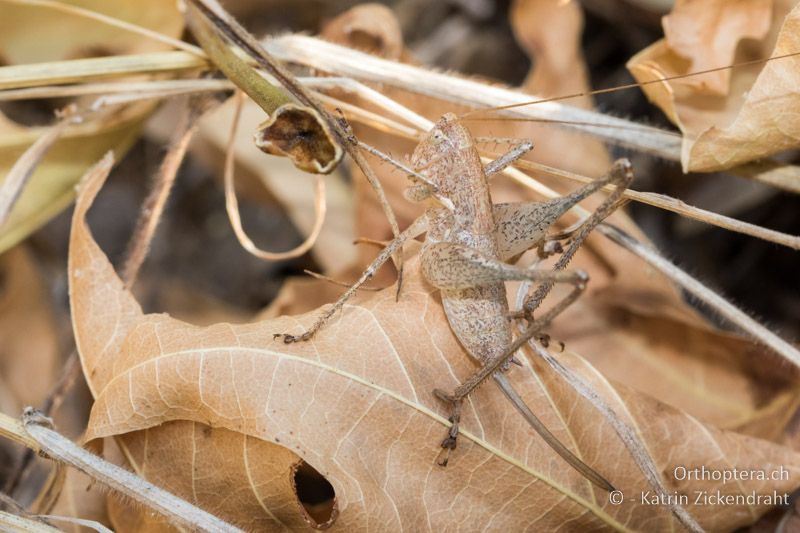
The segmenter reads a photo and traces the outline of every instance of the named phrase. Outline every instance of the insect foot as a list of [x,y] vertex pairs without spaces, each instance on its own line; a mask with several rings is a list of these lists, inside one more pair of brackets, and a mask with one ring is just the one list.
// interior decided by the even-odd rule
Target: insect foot
[[559,254],[563,253],[564,250],[561,242],[553,240],[549,240],[547,241],[543,241],[537,248],[537,256],[541,259],[545,259],[553,255]]
[[443,467],[447,466],[449,460],[450,452],[456,448],[459,431],[460,413],[463,400],[456,397],[445,392],[440,389],[434,389],[433,393],[437,398],[450,405],[451,409],[450,415],[448,419],[452,424],[448,431],[447,435],[441,443],[442,450],[436,463]]
[[273,339],[277,339],[282,337],[285,344],[291,344],[296,342],[305,341],[309,340],[313,334],[309,331],[307,331],[300,335],[285,334],[283,333],[277,333],[273,335]]
[[575,281],[574,283],[577,288],[584,291],[589,280],[589,276],[587,272],[580,270],[574,271],[575,277]]
[[633,168],[631,162],[626,158],[620,158],[613,163],[609,174],[611,183],[618,185],[624,185],[627,187],[633,179]]

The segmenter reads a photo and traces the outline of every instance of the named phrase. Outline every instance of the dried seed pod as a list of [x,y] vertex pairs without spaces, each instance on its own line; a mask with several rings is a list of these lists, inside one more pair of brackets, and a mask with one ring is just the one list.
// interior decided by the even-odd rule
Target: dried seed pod
[[308,172],[324,174],[330,173],[342,158],[343,151],[335,140],[326,122],[314,109],[291,103],[278,107],[265,122],[260,125],[254,135],[255,144],[263,151],[270,154],[289,157],[298,168]]

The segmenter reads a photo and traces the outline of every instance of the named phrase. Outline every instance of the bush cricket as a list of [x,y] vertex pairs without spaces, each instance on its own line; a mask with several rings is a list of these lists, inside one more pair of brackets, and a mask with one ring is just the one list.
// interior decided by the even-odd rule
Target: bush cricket
[[[484,168],[472,137],[455,115],[446,113],[417,146],[411,158],[411,169],[395,163],[418,182],[406,191],[410,199],[429,203],[426,212],[386,246],[355,283],[306,331],[300,335],[276,334],[288,343],[310,339],[361,285],[407,241],[427,233],[421,252],[421,269],[426,280],[439,289],[449,324],[465,350],[482,364],[482,368],[466,380],[451,394],[437,390],[435,395],[449,404],[451,427],[442,443],[443,457],[438,464],[446,465],[450,451],[456,447],[461,403],[478,385],[491,376],[507,398],[544,440],[575,469],[601,489],[614,490],[610,483],[566,448],[542,423],[527,406],[503,374],[508,368],[514,354],[523,344],[541,332],[544,326],[578,297],[589,279],[584,272],[561,270],[592,228],[613,211],[616,202],[632,179],[630,164],[625,159],[616,162],[607,176],[581,187],[569,195],[544,202],[492,204],[488,176],[500,171],[532,148],[532,143],[522,143]],[[548,239],[547,232],[560,216],[577,203],[610,182],[617,187],[592,216],[568,235],[572,240],[564,256],[566,260],[553,271],[519,267],[506,262],[535,247],[544,256],[558,249],[554,239]],[[543,284],[520,312],[510,314],[504,281],[529,280]],[[573,290],[545,314],[534,320],[533,312],[555,282],[572,284]],[[512,322],[513,318],[525,318],[531,323],[525,333],[512,343]]]

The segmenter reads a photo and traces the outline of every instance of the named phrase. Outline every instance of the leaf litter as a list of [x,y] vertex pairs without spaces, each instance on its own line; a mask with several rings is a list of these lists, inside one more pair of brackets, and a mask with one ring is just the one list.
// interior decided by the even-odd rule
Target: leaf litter
[[[682,130],[684,137],[681,160],[685,171],[709,171],[729,168],[738,164],[769,156],[797,145],[800,134],[794,128],[795,121],[790,118],[800,105],[797,92],[800,56],[790,55],[800,50],[798,27],[800,23],[800,8],[794,0],[782,0],[775,2],[720,2],[718,16],[700,16],[708,6],[698,10],[698,4],[690,1],[676,3],[673,13],[663,19],[666,38],[643,50],[628,62],[629,71],[641,82],[728,64],[772,57],[783,57],[776,60],[707,74],[698,78],[687,78],[642,87],[650,100],[661,108],[670,120]],[[740,40],[755,40],[761,46],[736,46]],[[697,42],[698,35],[703,36],[703,42]]]
[[[336,492],[337,528],[359,527],[376,521],[389,528],[445,527],[453,517],[447,510],[454,504],[465,510],[474,524],[496,527],[555,527],[565,520],[575,520],[587,527],[610,526],[623,529],[666,527],[673,519],[668,512],[631,505],[614,506],[603,499],[577,474],[560,466],[551,451],[541,446],[493,389],[481,388],[465,413],[465,437],[453,465],[444,470],[435,467],[439,434],[447,422],[431,391],[448,375],[453,385],[457,376],[469,373],[470,363],[451,333],[439,305],[419,278],[416,264],[409,263],[404,299],[396,303],[391,289],[356,300],[329,328],[307,344],[287,346],[271,338],[275,331],[296,330],[313,319],[313,314],[279,318],[246,325],[219,324],[203,329],[161,315],[144,314],[89,233],[84,217],[103,181],[84,182],[76,209],[70,248],[70,281],[77,342],[95,399],[86,440],[115,436],[123,443],[182,427],[188,442],[214,438],[216,430],[197,425],[226,429],[220,444],[235,438],[237,455],[226,455],[226,466],[218,472],[230,484],[228,461],[248,474],[229,492],[237,496],[205,503],[205,508],[243,527],[253,527],[257,516],[278,526],[298,523],[299,504],[293,490],[267,498],[260,488],[271,484],[255,476],[269,462],[273,447],[249,443],[251,437],[289,449],[325,476]],[[767,463],[784,465],[791,472],[800,467],[800,457],[790,449],[699,423],[696,419],[620,385],[606,401],[623,407],[664,472],[683,464],[756,466]],[[568,442],[572,442],[584,456],[616,473],[616,483],[631,492],[648,490],[638,470],[620,448],[596,445],[616,437],[583,400],[542,367],[512,376],[528,402]],[[167,465],[184,463],[163,450],[134,466],[141,471],[171,470],[173,491],[191,500],[196,494],[217,495],[205,482],[215,483],[215,468],[205,468],[201,474],[189,467],[191,494],[176,488],[176,472]],[[726,529],[747,523],[758,510],[747,506],[723,515],[701,507],[688,507],[708,529]],[[564,362],[590,381],[603,380],[579,357],[565,353]],[[253,506],[287,510],[274,519],[263,510],[255,515],[240,512],[241,498],[251,500]],[[729,491],[742,489],[704,483],[703,487]],[[675,442],[693,442],[692,446],[678,448],[680,459],[676,458]],[[530,512],[531,500],[549,513]],[[792,481],[776,483],[776,490],[789,489]],[[462,487],[455,496],[446,488],[454,485]],[[412,335],[411,331],[426,331],[426,336]],[[288,460],[284,477],[291,479]],[[423,490],[407,491],[409,484]],[[511,505],[497,513],[510,498]]]
[[[82,361],[97,398],[89,438],[114,435],[136,471],[243,527],[307,527],[333,518],[333,528],[367,524],[406,524],[423,516],[448,526],[444,503],[448,488],[418,494],[399,491],[397,485],[421,478],[445,421],[436,415],[439,405],[429,397],[431,388],[444,386],[441,376],[464,376],[470,368],[438,312],[438,303],[416,275],[413,260],[408,266],[411,301],[394,304],[389,290],[359,299],[311,348],[266,350],[270,333],[287,329],[296,320],[284,317],[246,326],[217,325],[199,329],[161,315],[143,315],[131,295],[115,284],[116,275],[87,233],[75,224],[82,248],[72,250],[74,287],[72,304],[89,319],[76,322],[76,336],[88,343]],[[759,440],[782,441],[796,405],[795,376],[753,344],[710,327],[683,302],[669,283],[648,268],[607,251],[597,242],[579,259],[592,274],[593,293],[574,310],[575,318],[554,323],[553,336],[568,339],[569,351],[558,358],[590,382],[653,444],[653,457],[667,473],[671,465],[661,456],[678,453],[658,445],[670,442],[704,442],[698,449],[679,448],[687,460],[706,465],[772,462],[796,469],[794,451]],[[502,473],[512,486],[528,487],[515,496],[520,499],[532,485],[552,498],[569,494],[556,516],[625,529],[649,529],[669,524],[671,515],[611,507],[542,451],[529,449],[535,441],[507,408],[487,387],[473,413],[473,442],[458,449],[467,458],[455,475],[474,478],[456,498],[471,524],[520,526],[530,516],[496,516],[490,512],[503,506],[481,491]],[[589,457],[599,454],[596,442],[614,442],[615,435],[578,396],[545,367],[537,368],[538,379],[525,366],[526,394],[563,438]],[[298,504],[295,468],[304,459],[332,482],[337,506],[317,514]],[[325,458],[325,434],[291,415],[298,412],[311,416],[332,412],[337,419],[324,422],[351,430],[343,453],[352,471]],[[752,522],[764,509],[742,508],[722,517],[691,508],[706,529],[723,530]],[[635,490],[647,488],[634,464],[616,449],[606,458]],[[345,413],[313,406],[334,398],[337,406],[360,405],[362,394],[375,401],[374,409]],[[645,356],[634,374],[619,363],[621,353]],[[259,355],[268,360],[274,375],[249,376]],[[308,282],[309,300],[294,306],[293,313],[319,300],[319,282]],[[412,443],[397,431],[396,418],[420,429]],[[432,353],[448,355],[434,370],[416,359]],[[431,329],[430,347],[413,346],[421,340],[410,332]],[[198,477],[198,463],[227,465],[235,470],[215,469]],[[372,487],[376,514],[357,496]],[[270,389],[266,397],[263,385],[293,383],[294,391]],[[91,281],[81,274],[78,258],[90,265]],[[221,394],[207,404],[206,383]],[[415,464],[394,456],[410,448]],[[156,382],[130,378],[137,374],[159,377]],[[719,449],[732,458],[712,463]],[[232,478],[249,481],[231,492]],[[175,448],[175,457],[152,451]],[[218,501],[222,490],[233,494],[227,501]],[[333,357],[334,351],[348,354],[344,362]],[[78,205],[87,210],[91,192]],[[266,405],[280,408],[272,419]],[[441,104],[431,103],[432,116]],[[618,382],[610,385],[600,373]],[[419,308],[427,310],[420,322]],[[118,346],[122,355],[111,356]]]

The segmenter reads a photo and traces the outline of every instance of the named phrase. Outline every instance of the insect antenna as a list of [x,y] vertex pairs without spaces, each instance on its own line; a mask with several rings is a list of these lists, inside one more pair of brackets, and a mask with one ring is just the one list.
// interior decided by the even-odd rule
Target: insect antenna
[[474,109],[463,114],[458,118],[465,119],[476,114],[496,111],[500,111],[548,102],[561,101],[580,97],[604,94],[631,89],[662,82],[688,78],[695,76],[773,61],[792,57],[800,55],[800,50],[789,53],[758,59],[743,61],[724,66],[671,76],[663,77],[658,79],[632,83],[608,88],[585,91],[553,97],[493,107]]

